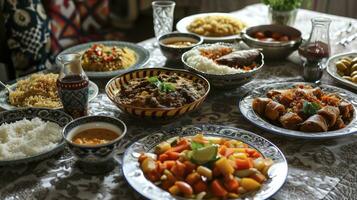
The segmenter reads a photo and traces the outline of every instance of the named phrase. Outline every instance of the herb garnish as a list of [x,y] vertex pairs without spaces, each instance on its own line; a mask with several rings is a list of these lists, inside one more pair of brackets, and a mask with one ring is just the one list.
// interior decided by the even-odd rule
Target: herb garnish
[[320,109],[320,105],[318,103],[314,102],[312,102],[304,101],[303,104],[303,110],[302,108],[303,113],[309,116],[316,114],[319,109]]
[[158,87],[158,89],[162,92],[167,92],[165,93],[175,91],[176,88],[175,87],[173,84],[167,82],[163,82],[159,80],[157,76],[153,76],[151,77],[147,77],[147,81],[154,85]]
[[204,145],[200,143],[193,141],[191,141],[191,149],[193,150],[197,150],[203,147],[204,147]]

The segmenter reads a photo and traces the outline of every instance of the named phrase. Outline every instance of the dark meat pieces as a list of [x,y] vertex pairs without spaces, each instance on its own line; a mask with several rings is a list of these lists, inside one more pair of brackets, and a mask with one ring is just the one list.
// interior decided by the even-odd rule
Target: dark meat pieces
[[260,115],[264,115],[266,107],[267,104],[271,101],[272,101],[271,99],[267,98],[255,98],[252,103],[253,110]]
[[342,101],[339,106],[339,109],[342,116],[342,119],[345,121],[349,121],[351,120],[353,116],[353,112],[354,110],[352,104],[348,102],[344,101]]
[[219,58],[220,59],[216,59],[216,62],[219,64],[230,66],[246,66],[251,65],[254,61],[258,60],[257,59],[260,55],[260,51],[256,49],[251,49],[253,50],[245,50],[235,51]]
[[270,101],[266,106],[265,112],[265,116],[269,119],[273,121],[275,121],[279,119],[281,115],[285,112],[285,107],[281,104],[277,102],[273,101]]
[[281,116],[279,120],[283,127],[288,129],[297,130],[301,122],[302,124],[303,120],[298,114],[290,112],[288,112]]
[[340,112],[338,108],[333,106],[325,106],[317,112],[320,115],[324,117],[328,125],[328,127],[333,127],[335,124],[340,114]]
[[328,128],[327,124],[325,120],[321,115],[316,114],[311,116],[301,124],[300,130],[304,132],[324,132],[328,130]]

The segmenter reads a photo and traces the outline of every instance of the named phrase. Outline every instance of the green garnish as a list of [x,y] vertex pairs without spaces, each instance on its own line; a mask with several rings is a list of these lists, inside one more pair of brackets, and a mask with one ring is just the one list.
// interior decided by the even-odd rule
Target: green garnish
[[203,147],[204,147],[204,145],[200,143],[193,141],[191,143],[191,149],[193,150],[197,150]]
[[162,92],[166,92],[166,93],[170,92],[175,91],[176,88],[175,87],[173,84],[167,82],[163,82],[159,80],[157,76],[153,76],[151,77],[147,77],[147,81],[154,85],[158,87],[158,89]]
[[304,101],[303,106],[303,110],[302,108],[303,113],[309,116],[311,116],[317,113],[317,112],[320,108],[320,105],[314,102],[312,102]]
[[189,155],[190,158],[193,163],[200,164],[200,165],[208,163],[217,159],[218,147],[215,145],[211,145],[209,146],[205,146],[195,150],[192,150],[190,154]]

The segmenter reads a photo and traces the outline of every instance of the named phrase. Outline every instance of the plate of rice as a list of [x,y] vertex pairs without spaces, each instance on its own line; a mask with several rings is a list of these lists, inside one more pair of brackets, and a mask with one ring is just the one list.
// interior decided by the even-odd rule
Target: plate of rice
[[[59,74],[47,73],[49,74],[37,73],[19,80],[14,84],[7,86],[13,91],[9,92],[5,90],[0,91],[0,108],[7,110],[11,110],[19,108],[33,107],[42,108],[58,109],[62,108],[62,104],[60,99],[58,95],[56,83]],[[91,81],[89,81],[89,101],[93,100],[98,94],[99,90],[97,85]]]
[[213,44],[204,44],[197,46],[191,50],[186,52],[182,56],[182,61],[184,64],[185,68],[201,75],[208,79],[211,85],[215,87],[223,87],[228,88],[242,85],[252,80],[256,74],[261,70],[264,65],[264,55],[257,49],[252,49],[244,50],[238,45],[223,43],[217,43]]
[[72,120],[70,116],[63,112],[58,110],[39,108],[26,108],[24,109],[20,109],[8,111],[0,112],[0,166],[20,164],[39,160],[47,158],[63,149],[64,141],[61,133],[64,126]]
[[[114,41],[99,41],[95,42],[91,42],[74,46],[63,51],[56,57],[58,58],[61,54],[72,53],[80,53],[82,56],[81,61],[82,67],[88,77],[93,78],[111,78],[126,72],[130,70],[136,69],[145,66],[149,60],[150,56],[149,51],[138,45],[133,43],[128,42]],[[56,62],[60,66],[60,62],[56,58]]]

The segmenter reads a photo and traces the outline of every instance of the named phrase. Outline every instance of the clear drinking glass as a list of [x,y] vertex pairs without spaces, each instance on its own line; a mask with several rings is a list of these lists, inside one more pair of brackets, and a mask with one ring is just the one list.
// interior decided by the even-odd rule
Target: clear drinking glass
[[154,1],[153,3],[152,1],[153,13],[153,18],[154,30],[156,39],[158,39],[161,35],[172,32],[173,26],[173,18],[174,12],[175,2],[171,1]]
[[308,40],[304,42],[299,48],[299,53],[301,58],[303,62],[304,71],[303,73],[303,77],[306,81],[319,83],[322,76],[326,62],[330,55],[330,47],[329,28],[331,20],[327,18],[315,18],[311,20],[312,22],[312,28],[310,36]]

